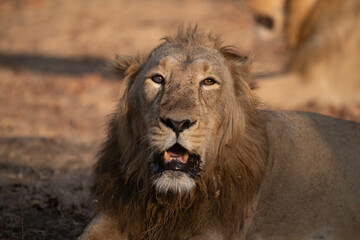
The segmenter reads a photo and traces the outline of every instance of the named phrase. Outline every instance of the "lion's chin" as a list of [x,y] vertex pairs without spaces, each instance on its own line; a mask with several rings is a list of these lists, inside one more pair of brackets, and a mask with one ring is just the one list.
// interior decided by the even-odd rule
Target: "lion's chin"
[[199,176],[200,168],[200,161],[201,157],[198,155],[189,153],[189,151],[177,143],[171,147],[163,152],[154,156],[153,169],[154,178],[153,182],[155,187],[158,192],[165,193],[169,192],[178,193],[185,193],[191,191],[196,185],[196,180]]
[[195,188],[196,184],[194,179],[190,177],[186,173],[179,171],[175,171],[167,170],[157,175],[153,182],[154,185],[156,190],[161,193],[166,193],[170,192],[174,193],[183,194],[189,192],[194,188]]

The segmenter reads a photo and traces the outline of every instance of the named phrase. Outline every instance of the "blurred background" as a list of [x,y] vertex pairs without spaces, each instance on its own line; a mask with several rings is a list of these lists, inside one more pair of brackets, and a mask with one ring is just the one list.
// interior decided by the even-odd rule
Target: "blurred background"
[[[151,49],[159,44],[161,38],[175,32],[180,24],[197,23],[202,29],[222,34],[225,44],[236,46],[239,54],[254,56],[259,69],[259,88],[256,92],[266,109],[293,109],[317,112],[349,120],[360,121],[359,85],[360,63],[356,55],[360,56],[359,27],[359,5],[356,0],[330,0],[326,7],[319,5],[325,0],[196,0],[106,0],[0,0],[0,239],[75,239],[90,220],[91,215],[90,200],[91,174],[94,157],[104,135],[106,116],[112,112],[122,87],[120,81],[104,71],[104,66],[117,53],[131,55]],[[323,9],[320,13],[315,9]]]

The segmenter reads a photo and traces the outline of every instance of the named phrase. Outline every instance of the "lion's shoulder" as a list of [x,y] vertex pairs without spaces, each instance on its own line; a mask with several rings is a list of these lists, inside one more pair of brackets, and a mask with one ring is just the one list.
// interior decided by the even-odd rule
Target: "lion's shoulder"
[[324,238],[347,239],[354,239],[352,234],[359,233],[360,211],[357,203],[360,195],[360,181],[358,177],[360,172],[360,127],[358,123],[333,118],[319,114],[293,111],[286,111],[274,112],[268,111],[264,113],[267,119],[267,131],[269,146],[269,166],[261,188],[257,211],[248,237],[261,236],[265,239],[270,236],[269,232],[276,232],[278,238],[285,239],[292,239],[306,232],[310,236],[320,236]]

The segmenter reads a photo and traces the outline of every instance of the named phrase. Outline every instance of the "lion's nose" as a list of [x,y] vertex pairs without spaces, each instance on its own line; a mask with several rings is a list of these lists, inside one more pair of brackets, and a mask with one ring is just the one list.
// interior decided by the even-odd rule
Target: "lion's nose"
[[164,118],[166,119],[161,118],[161,120],[167,127],[171,128],[174,132],[178,134],[184,130],[189,128],[195,124],[196,122],[197,121],[192,121],[188,119],[183,120],[179,121],[174,120],[170,118]]

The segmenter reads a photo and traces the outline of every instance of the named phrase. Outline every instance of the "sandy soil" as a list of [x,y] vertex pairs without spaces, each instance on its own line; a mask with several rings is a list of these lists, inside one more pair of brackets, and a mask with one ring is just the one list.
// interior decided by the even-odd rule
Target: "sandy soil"
[[[259,41],[253,31],[253,22],[248,13],[234,0],[167,1],[84,0],[51,0],[1,0],[0,6],[0,239],[75,239],[91,219],[91,205],[90,196],[92,167],[97,149],[104,135],[104,126],[107,115],[111,113],[119,94],[121,83],[104,72],[103,68],[106,63],[115,53],[134,54],[139,51],[149,50],[158,44],[161,37],[175,31],[180,23],[195,22],[205,29],[222,33],[227,43],[236,46],[241,54],[254,53],[264,70],[271,72],[278,71],[286,58],[286,51],[281,41],[266,43]],[[319,112],[351,120],[360,121],[360,105],[337,106],[318,104],[314,101],[299,105],[296,109]],[[281,110],[282,106],[264,105],[269,108]],[[273,61],[275,55],[277,60]]]

